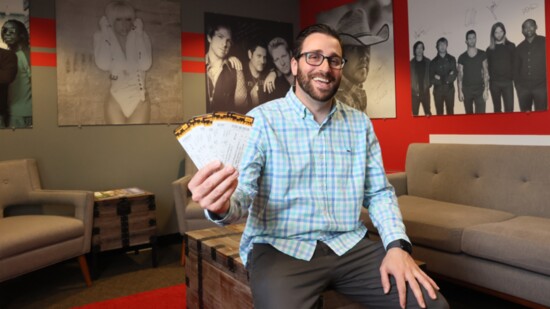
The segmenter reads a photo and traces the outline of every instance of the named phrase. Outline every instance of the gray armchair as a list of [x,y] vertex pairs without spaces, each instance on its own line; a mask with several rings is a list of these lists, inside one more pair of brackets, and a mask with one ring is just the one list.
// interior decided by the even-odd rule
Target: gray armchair
[[[77,257],[86,283],[90,287],[91,281],[85,255],[90,250],[93,214],[93,192],[72,190],[42,190],[36,160],[30,159],[0,161],[0,282],[4,281],[62,261]],[[31,205],[53,205],[61,207],[71,207],[72,216],[45,214],[44,210],[36,213],[22,215],[18,209],[22,209]],[[7,215],[8,213],[19,214],[15,215]]]
[[[206,219],[203,209],[195,202],[191,198],[191,194],[188,188],[188,184],[193,175],[187,175],[172,182],[172,185],[174,197],[175,207],[177,218],[179,231],[182,236],[188,231],[213,227],[217,226],[216,224]],[[181,265],[185,265],[185,238],[182,244]]]

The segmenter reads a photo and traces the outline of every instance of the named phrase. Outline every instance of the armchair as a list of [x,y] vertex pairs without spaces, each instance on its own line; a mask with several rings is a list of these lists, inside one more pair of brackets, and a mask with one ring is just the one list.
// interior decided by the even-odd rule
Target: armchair
[[[172,185],[176,212],[179,231],[182,236],[188,231],[213,227],[218,226],[206,218],[204,214],[204,210],[195,202],[191,198],[191,193],[188,189],[188,183],[194,175],[187,175],[172,182]],[[185,238],[182,243],[181,265],[185,265]]]
[[[91,286],[91,281],[85,255],[90,250],[93,214],[93,193],[89,191],[65,190],[42,190],[36,161],[32,159],[0,161],[0,282],[4,281],[65,260],[77,257],[87,286]],[[27,205],[50,205],[69,206],[74,208],[74,216],[51,215],[43,213],[7,216],[7,209],[22,208]]]

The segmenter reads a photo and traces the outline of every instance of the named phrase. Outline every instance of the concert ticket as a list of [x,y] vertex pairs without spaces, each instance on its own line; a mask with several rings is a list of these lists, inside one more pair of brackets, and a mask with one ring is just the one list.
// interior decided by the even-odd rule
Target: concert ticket
[[232,112],[215,112],[194,117],[176,129],[174,133],[179,142],[193,162],[199,169],[213,160],[219,160],[225,165],[231,165],[238,168],[247,142],[254,119],[253,117],[248,116]]

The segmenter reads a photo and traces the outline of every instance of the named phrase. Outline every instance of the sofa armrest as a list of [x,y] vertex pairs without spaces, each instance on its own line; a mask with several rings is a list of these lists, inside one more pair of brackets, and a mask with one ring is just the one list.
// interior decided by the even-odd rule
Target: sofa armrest
[[193,176],[194,175],[187,175],[172,182],[173,195],[175,204],[176,216],[177,216],[179,231],[182,236],[186,232],[187,228],[186,215],[185,216],[187,206],[191,200],[191,193],[188,189],[188,185]]
[[390,183],[391,183],[395,190],[396,196],[406,195],[408,193],[406,172],[397,172],[399,173],[395,173],[389,174],[387,176]]
[[91,244],[93,221],[93,215],[94,195],[92,191],[68,190],[34,190],[29,193],[28,198],[29,198],[28,202],[31,204],[68,205],[73,206],[75,210],[74,217],[82,221],[84,228],[84,240],[85,238],[83,253],[89,252]]

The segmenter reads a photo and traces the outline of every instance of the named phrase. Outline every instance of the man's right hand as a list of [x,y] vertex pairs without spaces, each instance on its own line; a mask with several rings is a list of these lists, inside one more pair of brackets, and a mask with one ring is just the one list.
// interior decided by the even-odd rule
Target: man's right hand
[[219,161],[213,161],[201,168],[193,177],[189,183],[188,187],[192,194],[193,201],[197,202],[201,207],[219,215],[223,215],[228,212],[230,205],[230,199],[238,184],[238,172],[233,166],[225,166]]

